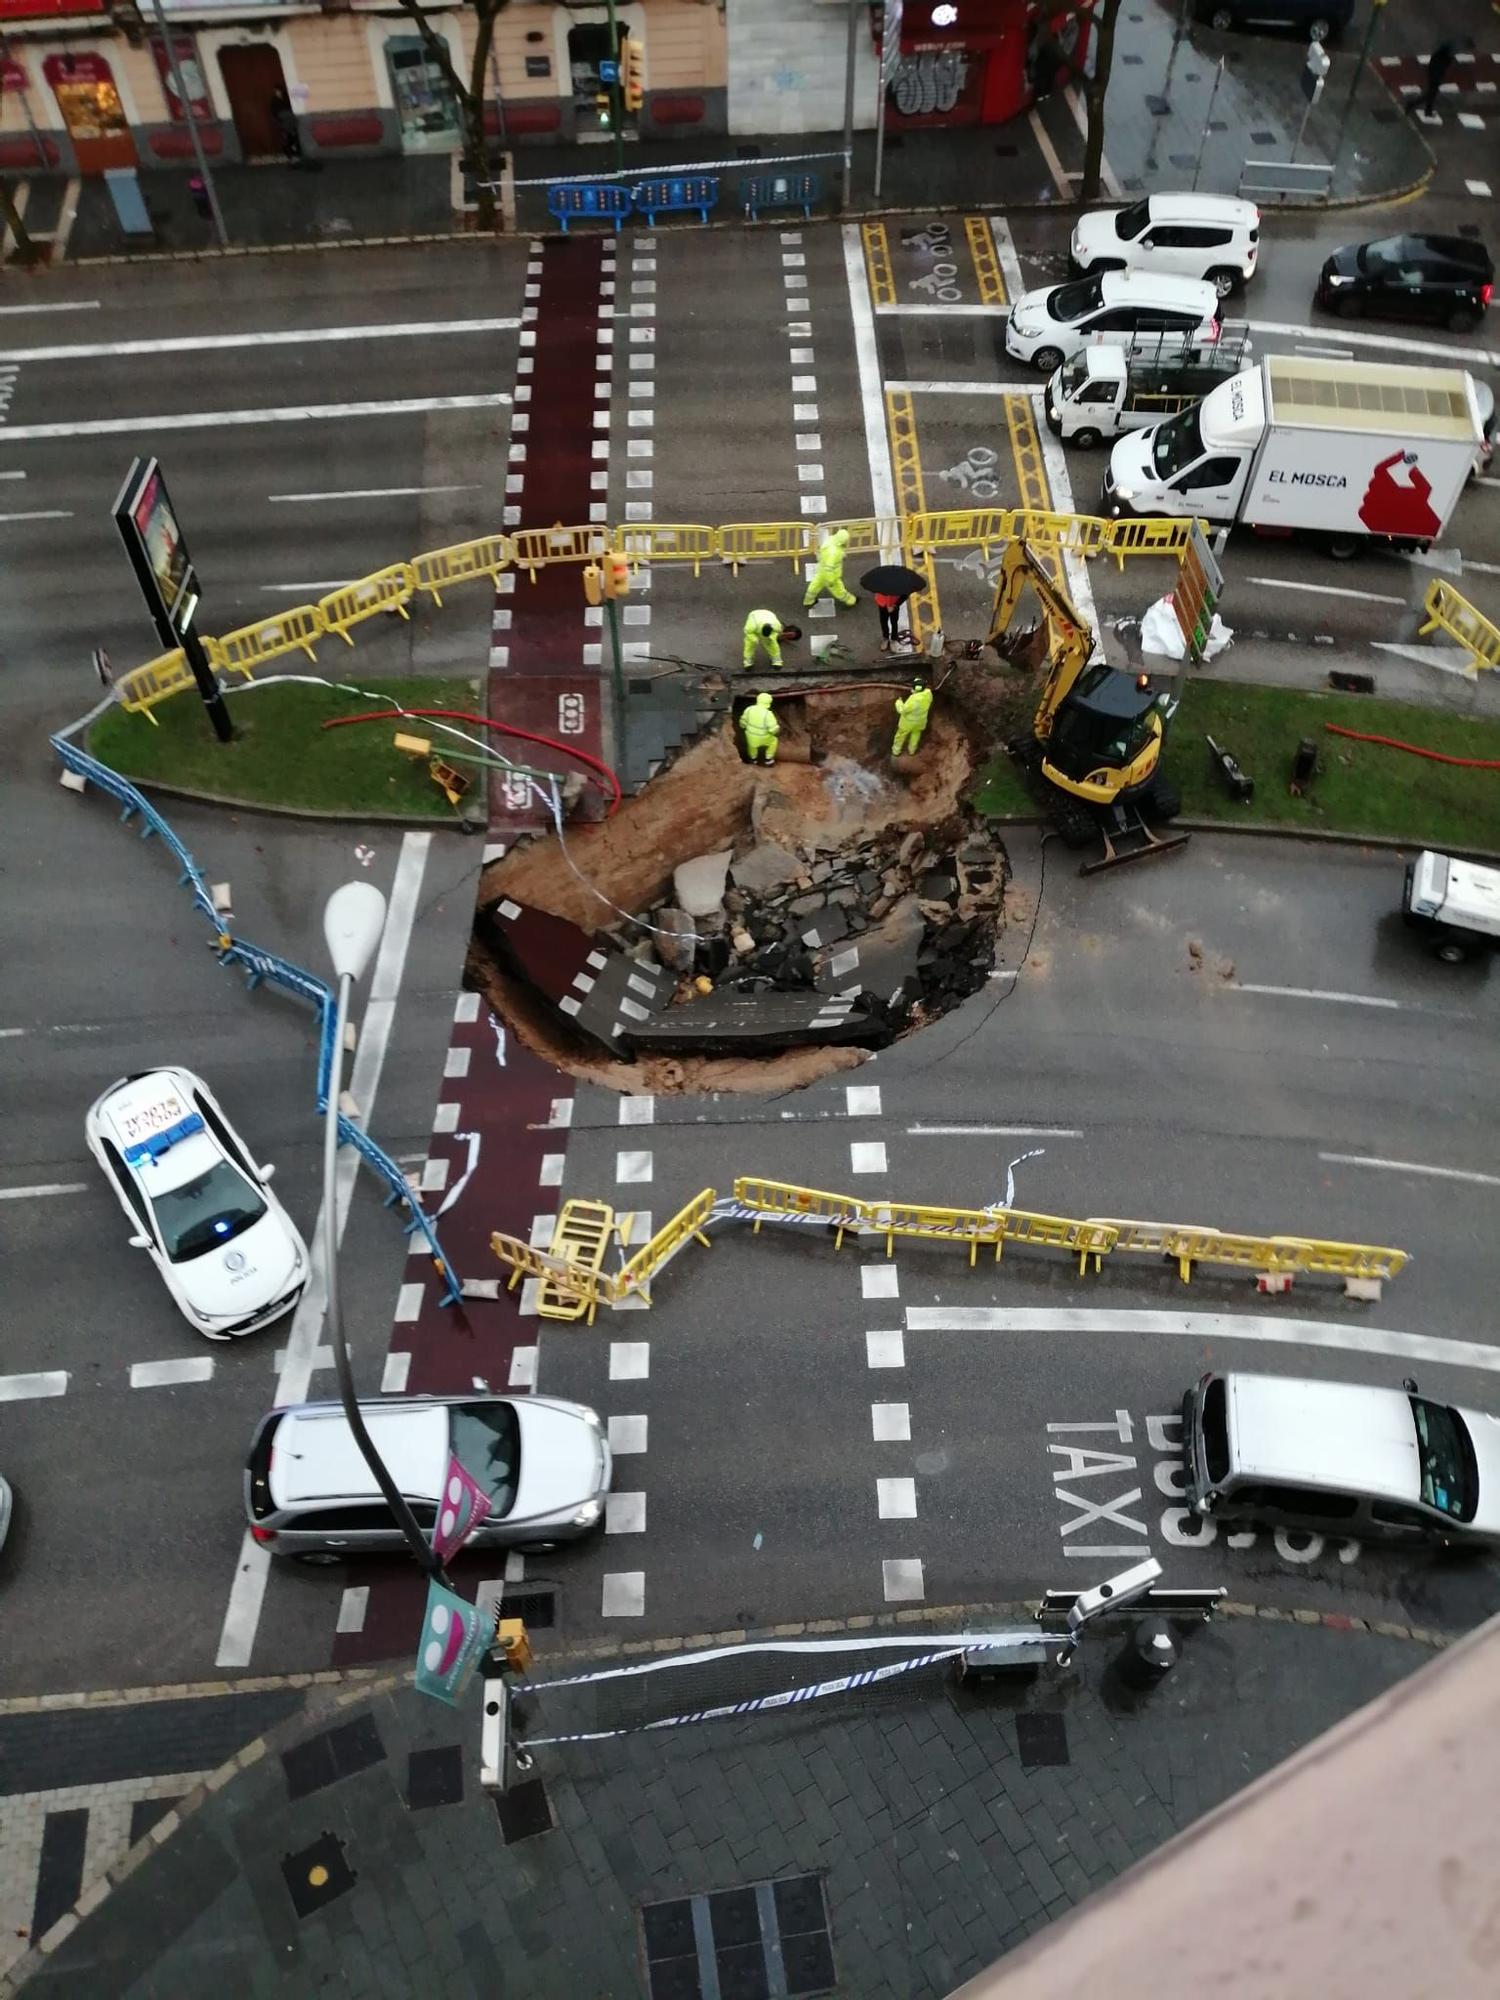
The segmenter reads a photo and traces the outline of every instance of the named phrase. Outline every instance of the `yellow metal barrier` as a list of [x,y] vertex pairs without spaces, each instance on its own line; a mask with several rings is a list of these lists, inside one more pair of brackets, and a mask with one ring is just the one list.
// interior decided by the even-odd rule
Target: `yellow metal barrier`
[[396,612],[405,620],[410,620],[405,606],[416,590],[416,570],[411,563],[400,561],[322,597],[316,608],[327,631],[335,633],[352,646],[349,628],[384,612]]
[[127,710],[147,713],[159,702],[194,685],[193,677],[181,650],[177,649],[154,659],[120,676],[116,684],[118,699]]
[[442,606],[441,589],[479,578],[495,576],[512,566],[514,553],[511,537],[500,533],[419,555],[412,564],[416,589],[428,592],[438,606]]
[[708,526],[689,524],[634,523],[614,528],[611,545],[617,552],[625,554],[633,565],[669,562],[692,563],[695,578],[699,576],[703,563],[718,560],[720,531]]
[[551,528],[518,530],[511,537],[516,567],[526,571],[533,582],[538,569],[556,563],[585,563],[595,561],[610,550],[610,532],[604,525],[566,526],[560,523]]
[[584,1272],[574,1273],[563,1260],[552,1257],[518,1238],[498,1231],[491,1233],[490,1248],[499,1260],[510,1267],[511,1275],[507,1282],[507,1290],[513,1290],[524,1279],[533,1277],[576,1292],[586,1301],[592,1285]]
[[543,1276],[538,1297],[538,1312],[540,1317],[573,1322],[585,1316],[592,1326],[600,1296],[612,1296],[609,1280],[599,1280],[604,1257],[613,1233],[613,1208],[603,1203],[572,1199],[563,1204],[550,1244],[550,1260],[565,1265],[565,1276],[560,1277],[554,1269]]
[[1396,1249],[1290,1236],[1260,1237],[1222,1231],[1209,1226],[1168,1224],[1112,1219],[1095,1219],[1117,1233],[1113,1247],[1120,1252],[1153,1255],[1175,1261],[1183,1282],[1190,1282],[1195,1264],[1204,1263],[1251,1271],[1257,1275],[1316,1275],[1383,1280],[1397,1276],[1409,1260],[1406,1252]]
[[844,1233],[862,1226],[864,1205],[856,1198],[750,1177],[739,1177],[734,1184],[735,1199],[743,1206],[757,1211],[753,1232],[759,1234],[762,1218],[781,1214],[823,1217],[835,1231],[835,1247],[841,1247]]
[[651,1278],[690,1240],[696,1240],[705,1247],[712,1247],[704,1227],[716,1201],[716,1190],[706,1187],[643,1246],[613,1277],[610,1283],[610,1302],[617,1303],[637,1291],[649,1306]]
[[1419,629],[1419,637],[1438,629],[1443,631],[1469,652],[1475,669],[1500,667],[1500,629],[1442,578],[1435,578],[1423,599],[1428,618]]
[[317,659],[312,642],[327,629],[318,606],[297,606],[287,612],[215,638],[205,638],[204,645],[211,664],[222,670],[234,671],[249,676],[262,664],[293,651],[304,651],[309,659]]

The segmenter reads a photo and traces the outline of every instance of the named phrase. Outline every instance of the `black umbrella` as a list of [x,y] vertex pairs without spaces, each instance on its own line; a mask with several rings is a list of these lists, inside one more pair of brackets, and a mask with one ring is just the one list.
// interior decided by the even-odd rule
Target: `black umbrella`
[[910,568],[898,563],[876,566],[859,578],[860,587],[869,593],[904,598],[926,590],[928,580]]

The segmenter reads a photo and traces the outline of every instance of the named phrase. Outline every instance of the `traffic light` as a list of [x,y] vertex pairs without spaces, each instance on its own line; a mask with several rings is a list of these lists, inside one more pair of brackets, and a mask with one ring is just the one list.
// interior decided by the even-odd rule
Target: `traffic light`
[[628,560],[623,554],[609,553],[603,559],[603,585],[605,597],[613,599],[627,596],[630,588],[630,569]]
[[601,126],[607,129],[612,126],[612,93],[605,89],[595,93],[594,101]]
[[621,65],[624,109],[631,114],[641,111],[644,99],[644,51],[642,41],[633,37],[626,37],[621,44]]
[[582,575],[583,585],[586,602],[591,606],[599,606],[603,601],[603,583],[602,572],[596,563],[591,562],[583,568]]

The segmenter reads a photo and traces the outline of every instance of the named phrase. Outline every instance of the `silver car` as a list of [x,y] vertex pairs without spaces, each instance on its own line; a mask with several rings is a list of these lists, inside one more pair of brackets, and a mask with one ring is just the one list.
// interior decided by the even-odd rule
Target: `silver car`
[[[611,1455],[600,1416],[582,1404],[542,1397],[409,1397],[362,1400],[359,1407],[370,1438],[424,1531],[430,1533],[453,1456],[490,1496],[489,1518],[471,1539],[472,1546],[546,1547],[585,1535],[601,1521],[612,1474]],[[274,1554],[327,1565],[361,1554],[403,1550],[407,1545],[337,1402],[299,1404],[271,1411],[256,1429],[244,1473],[245,1505],[252,1538]]]

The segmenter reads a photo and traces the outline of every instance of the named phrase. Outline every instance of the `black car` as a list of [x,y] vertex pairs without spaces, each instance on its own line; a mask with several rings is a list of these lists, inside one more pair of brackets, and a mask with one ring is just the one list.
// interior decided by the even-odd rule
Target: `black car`
[[1494,277],[1493,259],[1482,243],[1465,238],[1429,235],[1402,235],[1339,248],[1323,264],[1314,302],[1342,317],[1380,316],[1418,319],[1438,323],[1457,333],[1478,327],[1491,300]]
[[1307,38],[1324,42],[1335,38],[1354,16],[1355,0],[1196,0],[1196,19],[1217,29],[1274,27],[1294,29]]

